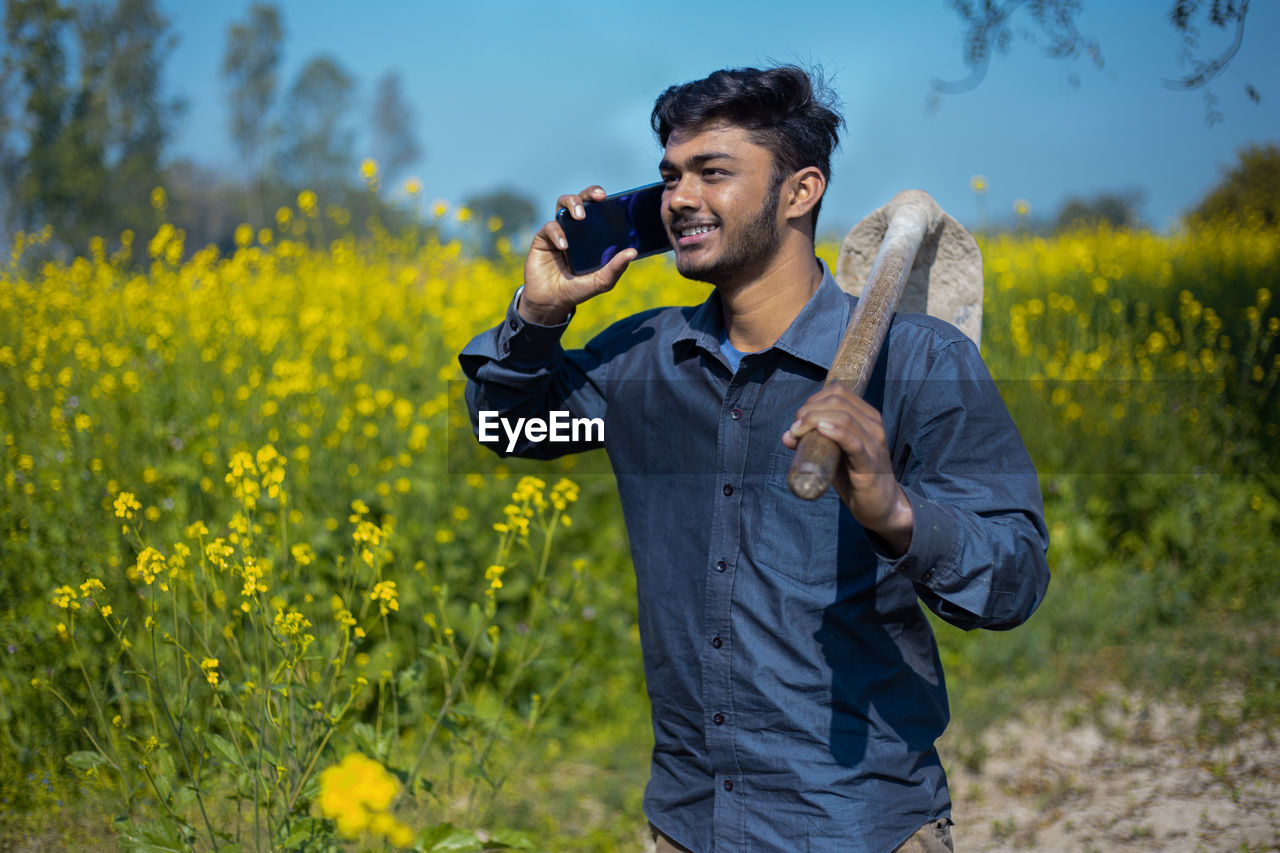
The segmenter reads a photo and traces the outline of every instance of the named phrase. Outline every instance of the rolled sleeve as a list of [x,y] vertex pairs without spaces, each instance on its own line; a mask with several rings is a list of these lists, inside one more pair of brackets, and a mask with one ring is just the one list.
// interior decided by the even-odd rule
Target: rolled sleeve
[[913,490],[903,487],[913,511],[913,528],[911,542],[907,551],[898,558],[885,558],[883,550],[878,549],[890,568],[917,583],[927,585],[932,581],[939,570],[945,571],[957,550],[958,527],[950,514],[935,502],[924,498]]
[[960,628],[1010,629],[1026,620],[1042,601],[1050,579],[1047,558],[1048,537],[1038,479],[1032,462],[996,386],[971,341],[953,341],[935,354],[926,377],[903,414],[902,436],[911,436],[911,445],[898,448],[899,477],[913,509],[913,535],[906,554],[887,560],[888,567],[915,582],[920,599],[941,618]]

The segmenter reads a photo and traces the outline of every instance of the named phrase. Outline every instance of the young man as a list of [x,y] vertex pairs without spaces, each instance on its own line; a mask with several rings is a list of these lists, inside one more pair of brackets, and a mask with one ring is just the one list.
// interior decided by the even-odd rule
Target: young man
[[[698,307],[657,309],[619,321],[579,351],[565,352],[558,341],[576,305],[616,285],[635,253],[627,249],[596,273],[574,277],[565,262],[565,235],[553,220],[537,232],[526,261],[525,280],[501,325],[473,340],[461,355],[472,414],[493,409],[508,417],[546,416],[552,410],[605,421],[604,441],[618,481],[637,577],[640,628],[656,745],[644,804],[660,850],[787,851],[950,849],[950,800],[934,742],[948,723],[946,692],[933,634],[918,601],[960,627],[1009,628],[1030,616],[1048,583],[1047,538],[1035,470],[972,341],[945,323],[920,315],[896,316],[865,399],[821,386],[855,305],[814,255],[815,225],[842,119],[816,96],[805,72],[784,67],[725,71],[667,90],[654,105],[653,126],[662,144],[663,216],[681,275],[715,285],[710,297]],[[845,451],[835,491],[811,503],[792,496],[784,480],[798,437],[816,428]],[[576,218],[605,191],[594,187],[557,201]],[[514,452],[548,457],[595,445],[538,443]]]

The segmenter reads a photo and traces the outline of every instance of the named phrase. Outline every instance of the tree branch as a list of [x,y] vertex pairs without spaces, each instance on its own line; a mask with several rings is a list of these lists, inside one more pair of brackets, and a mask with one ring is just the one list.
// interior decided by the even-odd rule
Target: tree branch
[[[1014,34],[1009,22],[1020,7],[1027,6],[1039,32],[1049,40],[1042,51],[1053,59],[1074,58],[1084,51],[1098,67],[1103,63],[1097,40],[1084,37],[1074,22],[1080,8],[1079,0],[1010,0],[1002,3],[995,0],[984,0],[977,10],[972,3],[961,0],[951,0],[951,6],[966,25],[964,59],[971,72],[962,80],[948,81],[935,78],[930,84],[937,93],[949,95],[967,92],[977,87],[984,78],[994,51],[1006,52]],[[1032,40],[1030,33],[1022,33],[1028,40]]]
[[[1222,73],[1234,58],[1242,45],[1249,0],[1243,0],[1237,10],[1230,5],[1219,21],[1213,21],[1217,25],[1225,27],[1226,22],[1232,19],[1236,20],[1236,32],[1232,43],[1224,52],[1214,59],[1197,61],[1193,63],[1195,71],[1179,79],[1165,79],[1161,81],[1167,88],[1188,90],[1202,87]],[[1250,84],[1245,87],[1251,99],[1256,103],[1261,99]],[[1180,23],[1176,15],[1173,20],[1175,27],[1185,29],[1188,25],[1185,19]]]

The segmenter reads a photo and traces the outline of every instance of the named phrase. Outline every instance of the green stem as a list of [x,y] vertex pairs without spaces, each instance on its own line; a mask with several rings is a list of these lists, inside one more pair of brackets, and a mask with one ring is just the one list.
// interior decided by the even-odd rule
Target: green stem
[[[155,681],[159,703],[175,739],[175,745],[183,763],[188,778],[195,779],[183,742],[181,731],[171,713],[162,687],[159,682],[159,670],[155,636],[155,622],[152,618],[149,633],[153,672],[152,677]],[[217,844],[216,836],[206,810],[203,797],[196,788],[196,799],[209,836],[211,846],[216,848]],[[154,606],[154,592],[152,592],[152,603]]]
[[492,784],[496,793],[518,767],[518,762],[525,752],[538,720],[574,671],[580,662],[580,658],[567,667],[553,686],[544,696],[538,707],[538,713],[531,716],[516,750],[515,760],[507,765]]
[[[107,733],[108,737],[114,740],[113,729],[108,725],[103,711],[97,697],[97,692],[83,664],[83,659],[75,639],[74,628],[74,617],[69,617],[72,624],[69,630],[71,644],[76,663],[87,688],[98,724],[102,731]],[[120,782],[126,806],[130,801],[128,783],[123,773],[120,773]],[[93,738],[89,735],[91,741],[99,752],[109,761],[111,760]],[[112,761],[112,765],[119,773],[119,764]]]
[[463,677],[476,650],[480,634],[476,632],[472,637],[459,663],[454,676],[447,686],[445,700],[420,748],[419,753],[408,775],[409,783],[406,787],[406,791],[411,791],[415,787],[419,772],[432,742],[447,715],[451,709],[460,690]]
[[[87,727],[82,726],[81,730],[96,750],[118,775],[126,787],[122,792],[125,802],[126,810],[130,809],[131,799],[124,778],[124,773],[122,768],[101,746]],[[61,702],[71,716],[79,716],[77,712],[60,692],[50,684],[48,688],[51,694]]]
[[[399,746],[401,727],[399,711],[398,688],[394,672],[391,668],[391,652],[387,651],[388,669],[391,673],[390,681],[394,735],[392,746],[393,750],[393,758],[399,754]],[[391,637],[388,618],[385,611],[380,615],[389,649],[391,646]]]
[[262,664],[262,673],[269,679],[265,689],[260,689],[262,700],[260,706],[260,714],[257,727],[257,750],[253,775],[254,799],[255,844],[261,846],[261,824],[265,820],[269,839],[273,835],[270,811],[264,816],[261,814],[260,801],[265,788],[263,777],[263,756],[269,725],[272,719],[270,711],[270,682],[274,679],[274,675],[267,672],[269,657],[266,643],[267,627],[267,613],[266,604],[261,593],[255,593],[258,617],[261,623],[258,632],[259,659]]

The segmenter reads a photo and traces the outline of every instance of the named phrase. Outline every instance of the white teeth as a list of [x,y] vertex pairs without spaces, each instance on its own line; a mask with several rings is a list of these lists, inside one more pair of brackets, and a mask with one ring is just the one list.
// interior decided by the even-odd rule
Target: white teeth
[[715,226],[705,225],[695,227],[681,230],[681,236],[686,237],[709,232],[713,230]]

